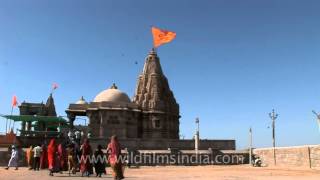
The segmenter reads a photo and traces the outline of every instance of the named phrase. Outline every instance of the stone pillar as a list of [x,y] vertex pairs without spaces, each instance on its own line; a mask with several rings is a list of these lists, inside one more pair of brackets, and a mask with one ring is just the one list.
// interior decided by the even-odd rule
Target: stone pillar
[[32,122],[30,121],[28,121],[27,124],[27,131],[31,131],[31,126]]
[[104,125],[102,112],[100,110],[100,120],[99,118],[100,122],[99,125],[100,123],[99,132],[99,137],[102,138],[104,137]]
[[199,133],[200,135],[199,130],[199,118],[196,118],[197,130],[196,128],[195,139],[194,137],[195,141],[195,148],[197,154],[200,146],[200,140]]
[[23,121],[21,123],[21,128],[22,132],[21,130],[21,134],[23,137],[25,133],[24,132],[26,128],[26,123],[27,122]]
[[199,136],[197,132],[194,136],[195,144],[195,148],[196,154],[198,152],[200,143],[199,144],[200,139],[199,141]]
[[70,125],[70,129],[73,129],[74,127],[74,123],[76,116],[73,114],[69,114],[67,115],[69,120]]

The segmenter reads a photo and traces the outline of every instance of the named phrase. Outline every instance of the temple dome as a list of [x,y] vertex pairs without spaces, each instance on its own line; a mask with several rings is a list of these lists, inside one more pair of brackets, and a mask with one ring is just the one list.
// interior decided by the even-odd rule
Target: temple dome
[[113,84],[110,88],[105,90],[101,92],[94,98],[93,102],[122,102],[129,103],[131,102],[127,94],[119,90],[115,84]]
[[74,104],[88,104],[83,97],[83,96]]

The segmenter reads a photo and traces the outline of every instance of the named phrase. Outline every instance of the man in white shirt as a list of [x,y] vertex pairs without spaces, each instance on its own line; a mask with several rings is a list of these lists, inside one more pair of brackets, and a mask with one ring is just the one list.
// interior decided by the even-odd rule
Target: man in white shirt
[[40,167],[40,160],[42,149],[38,144],[36,147],[35,146],[33,150],[34,154],[34,160],[33,169],[39,171]]

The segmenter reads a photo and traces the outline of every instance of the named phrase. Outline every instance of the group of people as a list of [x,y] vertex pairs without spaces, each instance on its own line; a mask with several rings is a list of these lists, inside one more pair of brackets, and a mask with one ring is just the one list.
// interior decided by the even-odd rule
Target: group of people
[[[97,177],[101,177],[103,173],[106,174],[106,167],[108,162],[113,170],[114,179],[118,180],[124,178],[123,173],[123,164],[120,159],[121,153],[121,149],[120,145],[116,136],[112,136],[110,142],[107,146],[107,155],[102,151],[103,147],[99,144],[97,148],[93,153],[90,143],[88,139],[84,139],[83,143],[80,147],[75,141],[68,143],[63,143],[57,144],[55,139],[51,139],[48,148],[44,145],[31,146],[26,152],[26,156],[28,165],[30,170],[39,171],[37,170],[49,168],[49,175],[52,176],[56,173],[61,173],[64,171],[68,171],[69,175],[74,174],[78,171],[80,171],[82,176],[89,176],[94,174],[93,169],[94,169]],[[12,151],[11,158],[6,169],[9,169],[9,167],[16,167],[18,170],[18,152],[15,146],[12,146]]]
[[30,146],[29,148],[26,152],[26,158],[29,168],[29,170],[38,170],[38,172],[41,166],[41,169],[45,169],[46,168],[45,163],[46,158],[44,156],[46,153],[45,145],[44,144],[41,148],[40,145],[34,146],[36,147]]

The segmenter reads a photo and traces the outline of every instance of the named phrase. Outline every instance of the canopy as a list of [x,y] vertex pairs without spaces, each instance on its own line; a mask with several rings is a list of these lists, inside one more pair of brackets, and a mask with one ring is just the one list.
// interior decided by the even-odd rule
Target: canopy
[[53,122],[67,124],[67,120],[61,117],[48,116],[44,116],[22,115],[1,115],[1,117],[13,120],[14,121],[24,121],[28,122],[32,121],[43,122]]

